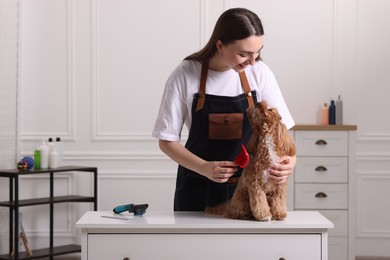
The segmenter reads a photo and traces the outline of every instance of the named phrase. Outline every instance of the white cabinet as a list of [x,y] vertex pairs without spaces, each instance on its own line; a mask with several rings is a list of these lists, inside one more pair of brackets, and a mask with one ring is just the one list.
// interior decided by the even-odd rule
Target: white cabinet
[[318,212],[309,211],[307,212],[288,212],[288,218],[284,221],[260,222],[225,219],[221,217],[211,216],[201,212],[153,213],[148,213],[142,217],[136,217],[131,220],[123,220],[102,218],[101,215],[112,215],[112,212],[87,212],[75,225],[82,230],[82,260],[104,260],[108,259],[129,260],[152,259],[167,260],[184,259],[188,260],[203,259],[223,260],[236,259],[256,260],[260,259],[275,260],[300,260],[304,259],[317,260],[328,260],[328,229],[333,227],[333,224]]
[[353,183],[351,180],[353,177],[353,160],[354,130],[356,130],[356,126],[345,126],[331,125],[327,126],[309,125],[298,125],[293,128],[295,141],[297,148],[297,161],[294,174],[294,182],[293,186],[294,194],[294,210],[318,210],[334,224],[335,228],[329,232],[329,260],[345,260],[354,258],[351,253],[348,259],[350,243],[349,228],[352,216],[353,217],[351,201],[353,198],[349,196]]

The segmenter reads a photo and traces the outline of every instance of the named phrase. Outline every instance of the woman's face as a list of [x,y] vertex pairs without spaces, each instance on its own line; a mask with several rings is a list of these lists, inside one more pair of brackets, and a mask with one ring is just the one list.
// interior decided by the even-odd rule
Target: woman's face
[[238,40],[224,46],[220,40],[217,43],[217,48],[218,52],[222,55],[222,62],[226,64],[220,64],[226,66],[238,72],[242,71],[249,65],[254,65],[256,59],[260,54],[260,52],[263,46],[263,37],[254,35],[247,38],[240,40]]

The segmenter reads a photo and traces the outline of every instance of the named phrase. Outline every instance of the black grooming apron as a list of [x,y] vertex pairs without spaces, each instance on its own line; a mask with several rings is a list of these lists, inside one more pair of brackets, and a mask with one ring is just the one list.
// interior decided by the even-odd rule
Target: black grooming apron
[[[246,109],[256,103],[256,95],[255,91],[251,91],[244,71],[240,73],[240,78],[244,93],[234,97],[220,96],[205,94],[206,83],[208,68],[208,62],[203,62],[202,69],[199,92],[195,94],[192,106],[192,123],[188,138],[185,147],[194,154],[207,161],[233,161],[235,157],[241,150],[241,144],[246,144],[249,140],[252,133],[252,129],[248,118],[246,114]],[[230,181],[227,183],[216,183],[201,175],[179,165],[178,169],[174,202],[174,211],[203,211],[205,207],[217,205],[231,198],[237,185],[237,181]],[[209,114],[225,114],[228,118],[230,114],[239,114],[243,114],[242,127],[242,137],[238,139],[210,139],[209,136]],[[236,180],[240,177],[243,169],[239,169],[231,179]],[[228,120],[222,120],[222,123],[229,123]]]

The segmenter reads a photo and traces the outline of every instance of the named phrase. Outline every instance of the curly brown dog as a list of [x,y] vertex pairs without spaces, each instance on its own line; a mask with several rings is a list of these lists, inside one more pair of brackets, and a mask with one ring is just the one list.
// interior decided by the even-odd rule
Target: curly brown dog
[[248,108],[247,113],[253,129],[253,133],[251,138],[247,145],[248,152],[254,156],[248,165],[243,171],[231,200],[211,208],[206,208],[207,213],[222,215],[227,218],[240,219],[255,219],[259,221],[279,220],[283,220],[287,217],[286,203],[287,181],[283,184],[275,184],[268,181],[268,170],[271,164],[277,161],[279,157],[287,155],[292,156],[296,154],[295,144],[285,125],[281,121],[281,117],[275,108],[268,109],[265,100],[255,105],[255,107]]

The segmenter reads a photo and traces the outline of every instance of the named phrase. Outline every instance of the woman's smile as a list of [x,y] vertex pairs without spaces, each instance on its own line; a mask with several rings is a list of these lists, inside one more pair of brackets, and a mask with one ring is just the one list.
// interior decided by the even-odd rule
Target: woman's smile
[[231,68],[238,72],[242,71],[249,65],[253,65],[256,63],[256,59],[259,57],[261,49],[263,48],[263,37],[254,35],[247,38],[241,40],[237,40],[232,43],[225,45],[220,41],[218,41],[217,46],[218,52],[217,56],[220,64],[215,67],[226,67]]

